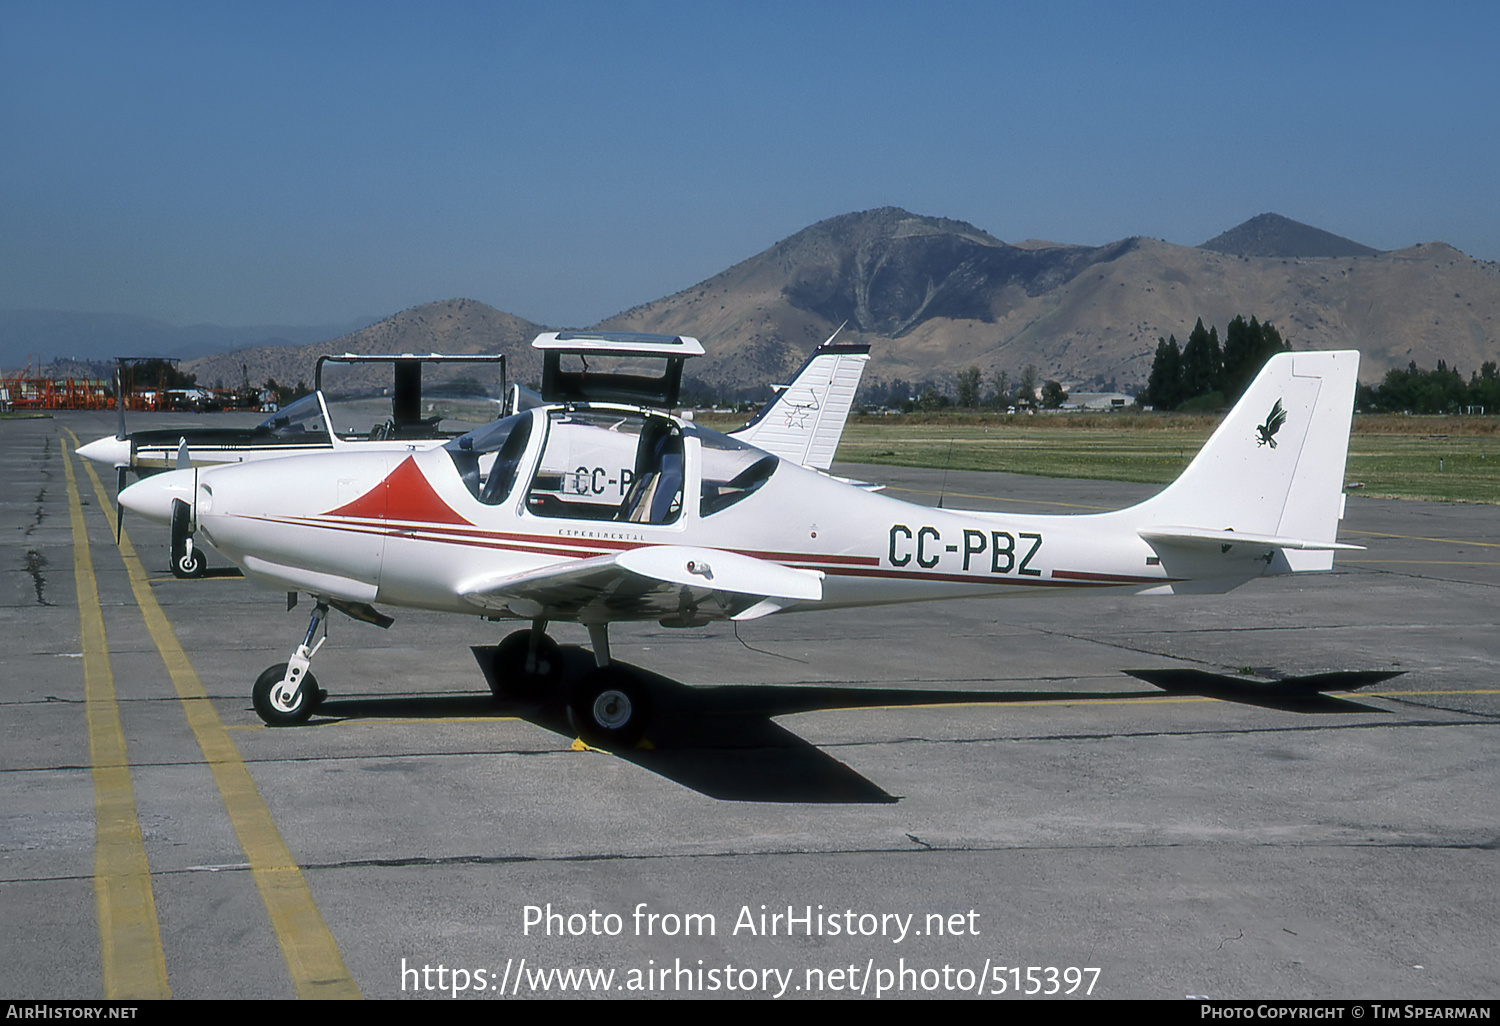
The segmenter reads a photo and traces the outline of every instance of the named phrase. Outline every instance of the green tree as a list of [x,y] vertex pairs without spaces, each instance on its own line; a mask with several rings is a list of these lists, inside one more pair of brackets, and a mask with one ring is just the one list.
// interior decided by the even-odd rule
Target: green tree
[[1003,370],[997,370],[992,379],[993,391],[990,398],[991,405],[1003,410],[1010,405],[1011,389],[1008,373]]
[[1200,316],[1181,353],[1181,390],[1180,401],[1207,394],[1215,390],[1222,375],[1223,360],[1216,329],[1206,329]]
[[[1481,405],[1491,409],[1493,397],[1500,396],[1500,383],[1495,380],[1493,364],[1486,364],[1467,386],[1458,372],[1447,367],[1445,361],[1439,360],[1436,370],[1422,371],[1412,360],[1406,369],[1394,368],[1387,372],[1379,386],[1361,391],[1360,399],[1362,408],[1390,412],[1407,412],[1421,414],[1454,413],[1469,405]],[[1486,378],[1483,373],[1487,368],[1490,376]]]
[[1142,403],[1163,410],[1174,409],[1182,397],[1182,381],[1181,354],[1174,335],[1164,339],[1160,337],[1146,387],[1138,398]]
[[1270,356],[1290,349],[1273,325],[1259,323],[1253,315],[1247,323],[1241,314],[1229,323],[1226,332],[1223,353],[1223,368],[1219,389],[1231,403],[1237,400]]
[[1037,397],[1036,392],[1038,381],[1038,371],[1035,365],[1027,364],[1023,370],[1016,391],[1016,400],[1018,404],[1036,405]]
[[1482,406],[1490,414],[1500,412],[1500,372],[1495,361],[1487,361],[1482,364],[1479,372],[1471,377],[1466,405]]
[[934,412],[948,407],[951,401],[947,395],[939,391],[932,385],[927,385],[916,400],[916,409],[921,412]]
[[971,366],[959,373],[957,381],[955,402],[957,406],[965,408],[973,408],[979,405],[983,380],[982,370],[977,366]]
[[274,378],[267,377],[264,388],[273,395],[278,406],[284,407],[292,402],[312,393],[303,380],[298,381],[296,387],[279,384]]
[[1050,409],[1056,409],[1061,407],[1067,399],[1067,393],[1056,380],[1049,380],[1043,387],[1041,395],[1041,402],[1044,407]]

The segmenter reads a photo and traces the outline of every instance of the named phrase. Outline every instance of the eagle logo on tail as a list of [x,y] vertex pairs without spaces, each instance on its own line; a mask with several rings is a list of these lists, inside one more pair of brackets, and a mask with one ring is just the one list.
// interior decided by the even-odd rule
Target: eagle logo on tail
[[1257,427],[1257,445],[1268,445],[1274,449],[1277,445],[1275,436],[1285,422],[1287,415],[1279,398],[1275,403],[1264,423]]

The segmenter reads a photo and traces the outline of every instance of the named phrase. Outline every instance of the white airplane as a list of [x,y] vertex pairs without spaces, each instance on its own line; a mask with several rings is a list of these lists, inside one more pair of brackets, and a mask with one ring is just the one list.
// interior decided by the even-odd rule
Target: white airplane
[[[437,411],[429,398],[424,409],[423,372],[461,375],[502,395],[506,386],[504,355],[389,354],[381,355],[347,353],[320,357],[314,367],[314,392],[274,412],[252,428],[193,425],[126,432],[123,407],[119,408],[118,431],[80,447],[79,454],[101,464],[127,469],[141,476],[178,468],[184,440],[193,466],[240,462],[375,443],[388,446],[408,441],[427,441],[436,445],[463,432],[439,429],[440,413],[452,417],[459,402],[445,398]],[[349,401],[326,395],[325,370],[331,367],[336,375],[357,373],[375,365],[390,365],[391,371],[378,398]],[[486,420],[493,419],[498,408],[492,400]]]
[[[414,451],[437,446],[463,433],[441,424],[489,422],[497,408],[475,419],[476,398],[423,396],[423,373],[445,372],[504,396],[498,409],[509,414],[547,403],[550,391],[590,389],[649,398],[657,405],[675,405],[684,358],[703,354],[701,344],[692,337],[630,333],[546,332],[532,343],[545,354],[548,378],[542,394],[518,385],[506,386],[505,356],[425,354],[376,355],[347,353],[320,357],[315,366],[315,390],[251,428],[216,427],[156,428],[127,433],[121,406],[117,433],[83,445],[78,454],[116,469],[120,491],[129,470],[143,477],[167,470],[335,451]],[[868,357],[868,344],[835,344],[838,330],[803,363],[788,386],[772,386],[777,393],[745,427],[730,433],[791,461],[827,470],[837,447]],[[348,371],[383,364],[391,365],[393,385],[378,398],[329,396],[325,391],[325,364]],[[183,508],[172,524],[172,572],[180,578],[199,578],[208,566]],[[671,377],[668,391],[654,379],[625,378],[626,388],[620,392],[620,378],[599,384],[598,363],[607,357],[628,361],[638,373],[644,364]],[[591,476],[578,495],[619,503],[630,474],[616,472],[618,494],[611,496],[599,484],[606,470],[592,464],[569,481],[580,482],[586,469]],[[586,361],[595,360],[594,375],[570,374],[564,360]]]
[[[525,410],[428,451],[325,454],[159,475],[130,486],[120,497],[126,507],[163,522],[185,494],[198,529],[250,578],[281,591],[311,593],[317,605],[303,640],[287,662],[269,668],[253,685],[254,707],[270,725],[303,722],[323,696],[309,671],[330,606],[386,626],[374,603],[530,623],[494,650],[495,691],[518,695],[561,687],[574,728],[591,743],[620,746],[636,741],[648,725],[647,695],[632,674],[610,662],[609,624],[645,620],[682,628],[788,612],[962,597],[1114,588],[1154,595],[1224,592],[1257,577],[1331,569],[1334,550],[1360,548],[1336,541],[1359,353],[1348,351],[1274,355],[1183,474],[1158,495],[1127,509],[1087,515],[1035,515],[933,509],[871,493],[658,410],[614,404],[572,403]],[[583,501],[566,482],[581,451],[607,454],[632,472],[619,502]],[[545,632],[551,620],[587,626],[596,668],[564,684],[559,647]]]
[[[547,403],[543,394],[516,384],[506,388],[504,356],[427,354],[373,355],[348,353],[320,358],[315,367],[315,392],[275,412],[252,428],[199,427],[146,429],[126,433],[122,407],[118,432],[83,445],[78,454],[104,465],[127,469],[142,476],[179,467],[183,441],[187,443],[190,464],[196,466],[247,461],[374,444],[383,448],[405,448],[412,442],[438,444],[462,432],[440,430],[434,417],[422,417],[422,368],[456,364],[458,372],[472,375],[476,368],[491,366],[506,397],[500,406],[507,414]],[[746,426],[730,433],[793,462],[828,470],[869,357],[868,344],[836,343],[837,330],[795,373],[789,385],[771,385],[775,395]],[[391,410],[369,429],[360,429],[346,417],[331,416],[341,404],[325,398],[322,381],[324,365],[392,364],[396,383],[388,400]],[[687,355],[702,355],[694,339],[681,336],[547,332],[532,345],[576,353],[584,338],[601,341],[632,339],[619,348],[638,353],[655,353],[654,343],[676,339],[689,345]]]

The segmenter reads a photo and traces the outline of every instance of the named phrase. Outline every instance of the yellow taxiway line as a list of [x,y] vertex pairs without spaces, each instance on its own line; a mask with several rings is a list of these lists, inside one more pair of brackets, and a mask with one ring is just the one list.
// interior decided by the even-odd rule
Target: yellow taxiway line
[[82,641],[86,716],[94,790],[95,824],[94,882],[101,947],[104,997],[109,1000],[170,998],[170,992],[149,866],[142,839],[103,622],[103,615],[75,471],[66,445],[63,450],[74,557],[74,572]]
[[[247,859],[299,998],[358,998],[362,996],[343,960],[335,940],[315,904],[301,870],[288,849],[226,728],[218,717],[197,674],[149,586],[146,572],[127,535],[120,533],[120,549],[136,602],[176,689],[190,727],[214,777],[234,829]],[[85,465],[101,510],[107,515],[113,504],[91,465]],[[78,524],[83,517],[75,502]],[[74,474],[69,464],[69,481]]]

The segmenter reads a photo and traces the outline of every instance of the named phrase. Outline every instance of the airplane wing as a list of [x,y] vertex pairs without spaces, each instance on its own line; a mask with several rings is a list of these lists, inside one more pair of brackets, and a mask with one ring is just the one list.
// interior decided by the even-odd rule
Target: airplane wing
[[481,577],[459,586],[459,596],[475,606],[527,619],[539,618],[595,622],[656,619],[669,626],[697,625],[717,620],[758,618],[801,601],[817,601],[821,598],[823,572],[799,569],[725,550],[688,546],[647,546],[521,573]]

